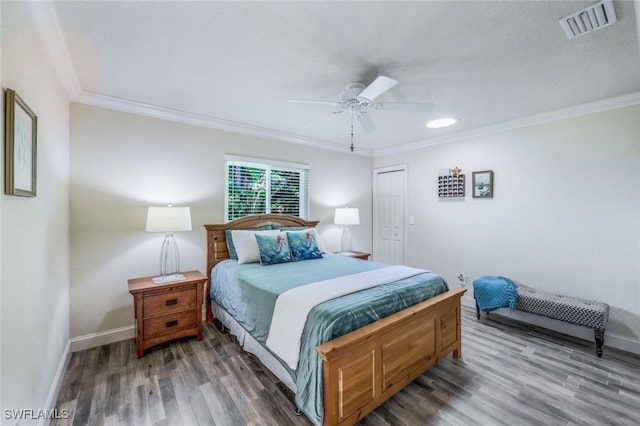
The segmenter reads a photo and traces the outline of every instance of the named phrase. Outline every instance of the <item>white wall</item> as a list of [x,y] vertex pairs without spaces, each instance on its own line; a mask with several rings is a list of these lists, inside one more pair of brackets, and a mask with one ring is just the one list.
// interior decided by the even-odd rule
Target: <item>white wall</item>
[[[500,275],[539,289],[607,302],[612,308],[606,334],[613,333],[638,344],[640,339],[640,105],[459,142],[428,147],[413,151],[374,158],[374,167],[409,164],[409,215],[415,216],[415,224],[409,228],[408,264],[431,269],[444,275],[451,284],[457,285],[457,273],[466,273],[472,280],[483,275]],[[461,167],[467,178],[466,197],[462,201],[437,199],[437,169]],[[472,171],[494,170],[495,194],[493,199],[473,199],[471,195]]]
[[127,289],[127,279],[157,274],[159,253],[163,235],[144,232],[147,207],[171,202],[175,205],[191,207],[193,232],[176,233],[183,270],[197,269],[205,273],[205,235],[203,223],[223,223],[224,205],[224,168],[223,157],[224,153],[309,164],[311,168],[310,179],[310,219],[321,220],[320,229],[323,240],[330,250],[339,250],[340,228],[333,224],[333,208],[347,205],[360,207],[362,224],[353,227],[354,249],[371,250],[371,158],[344,152],[336,152],[207,129],[79,104],[71,103],[71,334],[74,339],[74,350],[101,342],[91,334],[107,333],[102,342],[119,336],[110,331],[126,328],[120,335],[132,335],[133,315],[133,300]]
[[[45,60],[46,55],[32,26],[32,22],[23,2],[1,2],[1,80],[3,100],[5,88],[13,88],[38,116],[37,179],[37,198],[0,195],[0,221],[1,361],[0,370],[2,397],[0,404],[2,409],[39,409],[52,408],[57,384],[69,349],[69,241],[68,234],[69,192],[69,104],[65,93],[55,79],[53,70]],[[2,424],[15,424],[15,419],[6,419],[3,411]],[[2,161],[2,178],[4,182],[4,161]],[[33,423],[24,419],[20,424]]]

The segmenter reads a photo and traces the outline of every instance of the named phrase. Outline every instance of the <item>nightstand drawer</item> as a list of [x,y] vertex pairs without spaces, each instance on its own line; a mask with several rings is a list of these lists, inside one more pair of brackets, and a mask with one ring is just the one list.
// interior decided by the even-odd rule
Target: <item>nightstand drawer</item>
[[197,325],[197,312],[194,310],[191,311],[183,312],[158,317],[150,319],[144,321],[144,338],[145,340],[173,333],[178,331],[196,327]]
[[189,309],[195,308],[196,296],[197,290],[194,288],[189,289],[163,293],[144,297],[143,314],[143,318]]

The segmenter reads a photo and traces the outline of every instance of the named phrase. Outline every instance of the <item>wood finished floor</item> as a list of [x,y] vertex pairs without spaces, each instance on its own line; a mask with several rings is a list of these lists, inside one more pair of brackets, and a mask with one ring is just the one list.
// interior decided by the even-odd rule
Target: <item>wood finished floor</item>
[[[463,358],[458,360],[449,356],[359,423],[367,425],[640,425],[640,356],[605,347],[603,358],[595,357],[594,344],[492,315],[477,322],[474,310],[463,307]],[[291,393],[252,356],[242,351],[229,335],[221,334],[212,324],[205,324],[203,341],[187,339],[160,346],[148,352],[144,358],[137,360],[134,339],[73,353],[60,392],[56,408],[70,410],[70,419],[52,421],[52,425],[310,425],[305,416],[295,417]]]

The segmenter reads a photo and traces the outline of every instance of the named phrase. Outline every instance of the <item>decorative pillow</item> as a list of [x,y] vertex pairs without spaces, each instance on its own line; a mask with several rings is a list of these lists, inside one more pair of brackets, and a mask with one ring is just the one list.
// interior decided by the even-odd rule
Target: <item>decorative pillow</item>
[[[317,229],[313,227],[288,227],[284,228],[280,228],[280,230],[285,231],[285,230],[289,233],[305,233],[310,230],[315,234],[315,239],[318,247],[321,253],[326,253],[327,251],[324,246],[320,237]],[[290,243],[291,245],[291,240]]]
[[256,233],[255,237],[258,246],[260,263],[263,265],[269,265],[288,262],[292,261],[286,232],[280,232],[275,235],[267,235]]
[[[231,259],[237,260],[238,258],[232,235],[232,230],[225,230],[226,242],[229,254]],[[269,230],[273,229],[272,225],[267,225],[259,227],[253,228],[247,231]]]
[[322,258],[322,254],[318,246],[314,229],[308,229],[305,231],[291,232],[287,232],[287,236],[291,250],[291,254],[294,261]]
[[278,230],[264,230],[260,231],[246,230],[232,230],[231,232],[238,259],[238,263],[242,264],[259,262],[260,256],[257,242],[255,236],[258,235],[275,235],[281,232]]

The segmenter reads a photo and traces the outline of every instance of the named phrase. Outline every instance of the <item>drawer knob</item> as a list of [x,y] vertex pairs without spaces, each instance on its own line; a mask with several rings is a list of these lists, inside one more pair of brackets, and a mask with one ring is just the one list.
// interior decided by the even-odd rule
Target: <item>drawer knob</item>
[[166,322],[166,328],[174,327],[178,325],[178,320],[174,320]]
[[166,300],[166,306],[176,305],[178,303],[177,298],[173,298],[175,299],[170,299]]

